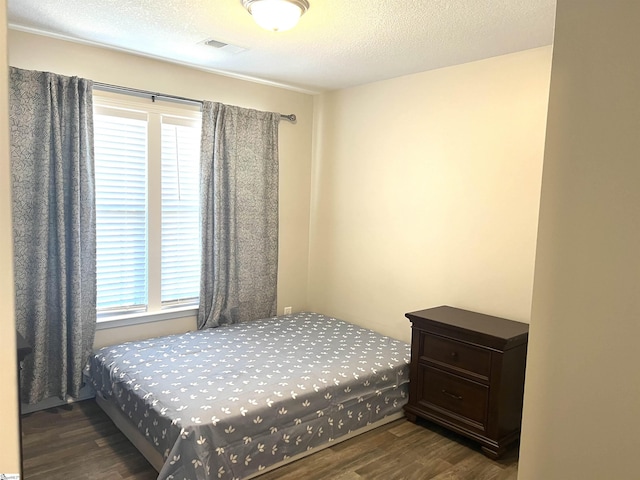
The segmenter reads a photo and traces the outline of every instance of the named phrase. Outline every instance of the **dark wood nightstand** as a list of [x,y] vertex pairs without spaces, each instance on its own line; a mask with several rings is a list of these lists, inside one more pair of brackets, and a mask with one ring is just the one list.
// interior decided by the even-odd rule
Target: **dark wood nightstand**
[[32,349],[30,345],[26,341],[22,335],[16,330],[16,337],[18,365],[19,371],[21,367],[21,363],[27,355],[31,353]]
[[[16,346],[17,350],[18,372],[18,403],[19,412],[21,409],[21,372],[23,359],[32,352],[32,348],[20,333],[16,329]],[[23,459],[22,450],[22,422],[20,417],[19,419],[19,427],[20,449],[20,478],[24,478],[22,468]]]
[[484,453],[491,458],[498,458],[511,443],[518,441],[521,424],[528,331],[528,324],[445,306],[405,314],[412,323],[412,352],[410,376],[410,392],[408,404],[404,407],[408,420],[415,422],[419,417],[432,421],[479,442]]

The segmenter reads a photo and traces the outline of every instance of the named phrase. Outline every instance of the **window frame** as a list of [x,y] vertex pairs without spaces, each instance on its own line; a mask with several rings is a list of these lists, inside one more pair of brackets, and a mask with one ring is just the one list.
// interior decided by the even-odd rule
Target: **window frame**
[[198,311],[198,302],[186,304],[162,305],[161,296],[162,206],[162,164],[161,160],[162,138],[162,116],[169,117],[181,124],[202,122],[201,106],[186,103],[153,99],[148,96],[121,94],[109,91],[93,89],[93,110],[95,114],[125,113],[121,116],[135,116],[146,115],[147,119],[147,252],[147,303],[145,311],[138,309],[129,311],[107,312],[96,312],[97,330],[196,316]]

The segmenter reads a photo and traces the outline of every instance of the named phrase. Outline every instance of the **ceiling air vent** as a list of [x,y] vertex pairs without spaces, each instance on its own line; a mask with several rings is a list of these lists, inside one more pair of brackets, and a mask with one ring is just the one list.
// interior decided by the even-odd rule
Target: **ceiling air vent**
[[226,47],[230,44],[228,44],[217,40],[211,39],[204,41],[205,45],[210,46],[216,48],[221,48]]
[[248,50],[245,48],[223,42],[215,39],[208,39],[201,42],[205,45],[224,52],[231,54],[235,54]]

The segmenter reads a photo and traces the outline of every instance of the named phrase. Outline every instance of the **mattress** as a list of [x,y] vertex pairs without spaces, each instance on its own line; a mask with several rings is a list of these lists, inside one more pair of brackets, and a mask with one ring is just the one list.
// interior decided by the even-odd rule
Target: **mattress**
[[399,412],[407,400],[410,348],[408,344],[334,318],[314,313],[302,313],[106,347],[98,351],[91,357],[85,373],[91,384],[101,396],[114,404],[164,460],[158,479],[243,479],[272,465],[327,444]]

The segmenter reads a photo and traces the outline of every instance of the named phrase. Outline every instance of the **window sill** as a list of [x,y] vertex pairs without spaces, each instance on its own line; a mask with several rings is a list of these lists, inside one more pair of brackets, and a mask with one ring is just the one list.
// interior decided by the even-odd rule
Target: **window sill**
[[145,312],[133,313],[107,317],[97,318],[96,330],[102,330],[155,322],[160,321],[197,316],[198,312],[198,307],[191,304],[190,306],[173,308],[158,312]]

